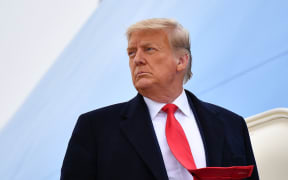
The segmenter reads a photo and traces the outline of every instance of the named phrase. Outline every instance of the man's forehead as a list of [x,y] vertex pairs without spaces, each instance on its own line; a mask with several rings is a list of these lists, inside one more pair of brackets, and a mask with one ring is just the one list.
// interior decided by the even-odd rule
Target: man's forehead
[[156,29],[150,30],[152,29],[148,29],[146,30],[142,30],[136,31],[131,33],[131,35],[128,41],[128,47],[130,46],[134,46],[139,44],[142,45],[157,44],[165,41],[168,39],[167,34],[164,30]]
[[140,46],[148,46],[160,44],[160,42],[154,39],[150,39],[152,40],[143,40],[135,41],[137,40],[133,41],[129,41],[128,46],[128,48],[132,48],[139,45]]

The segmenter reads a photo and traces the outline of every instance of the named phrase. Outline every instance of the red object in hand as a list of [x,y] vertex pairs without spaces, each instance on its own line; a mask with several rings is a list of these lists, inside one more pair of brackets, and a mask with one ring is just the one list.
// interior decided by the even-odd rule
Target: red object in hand
[[240,180],[244,178],[247,178],[251,176],[253,171],[254,165],[246,166],[219,167],[211,167],[201,168],[197,169],[189,144],[184,131],[179,122],[175,118],[174,114],[178,108],[175,104],[167,104],[161,109],[167,113],[167,119],[165,131],[168,145],[169,145],[171,151],[179,162],[193,175],[194,180]]
[[251,176],[253,171],[254,165],[249,165],[251,166],[242,166],[222,167],[209,167],[190,170],[190,172],[193,176],[194,180],[239,180],[250,177]]

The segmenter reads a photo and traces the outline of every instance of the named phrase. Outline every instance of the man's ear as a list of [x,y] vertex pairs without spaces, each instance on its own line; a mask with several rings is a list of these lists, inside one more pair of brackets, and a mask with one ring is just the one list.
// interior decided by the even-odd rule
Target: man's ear
[[186,70],[187,66],[188,66],[189,56],[186,52],[179,54],[179,56],[177,60],[178,60],[177,65],[177,71],[180,72],[184,70]]

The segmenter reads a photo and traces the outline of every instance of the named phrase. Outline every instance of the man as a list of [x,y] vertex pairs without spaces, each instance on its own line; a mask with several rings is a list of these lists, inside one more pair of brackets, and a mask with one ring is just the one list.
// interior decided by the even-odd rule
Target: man
[[193,170],[208,167],[225,167],[255,165],[252,175],[249,179],[259,179],[247,128],[243,118],[229,111],[217,106],[200,101],[190,92],[183,89],[183,84],[191,78],[191,60],[189,34],[180,24],[173,20],[167,19],[147,19],[139,22],[129,27],[127,31],[129,64],[133,83],[139,94],[129,101],[95,110],[84,114],[79,117],[68,146],[61,171],[61,180],[81,179],[86,180],[114,179],[133,180],[148,180],[152,179],[163,180],[171,179],[188,180],[197,179]]

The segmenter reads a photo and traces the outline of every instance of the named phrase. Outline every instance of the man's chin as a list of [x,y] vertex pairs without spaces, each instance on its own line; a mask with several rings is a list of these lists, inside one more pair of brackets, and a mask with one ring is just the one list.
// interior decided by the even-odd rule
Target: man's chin
[[146,80],[142,79],[144,80],[138,80],[134,85],[137,91],[139,92],[144,91],[152,87],[152,83],[150,81]]

